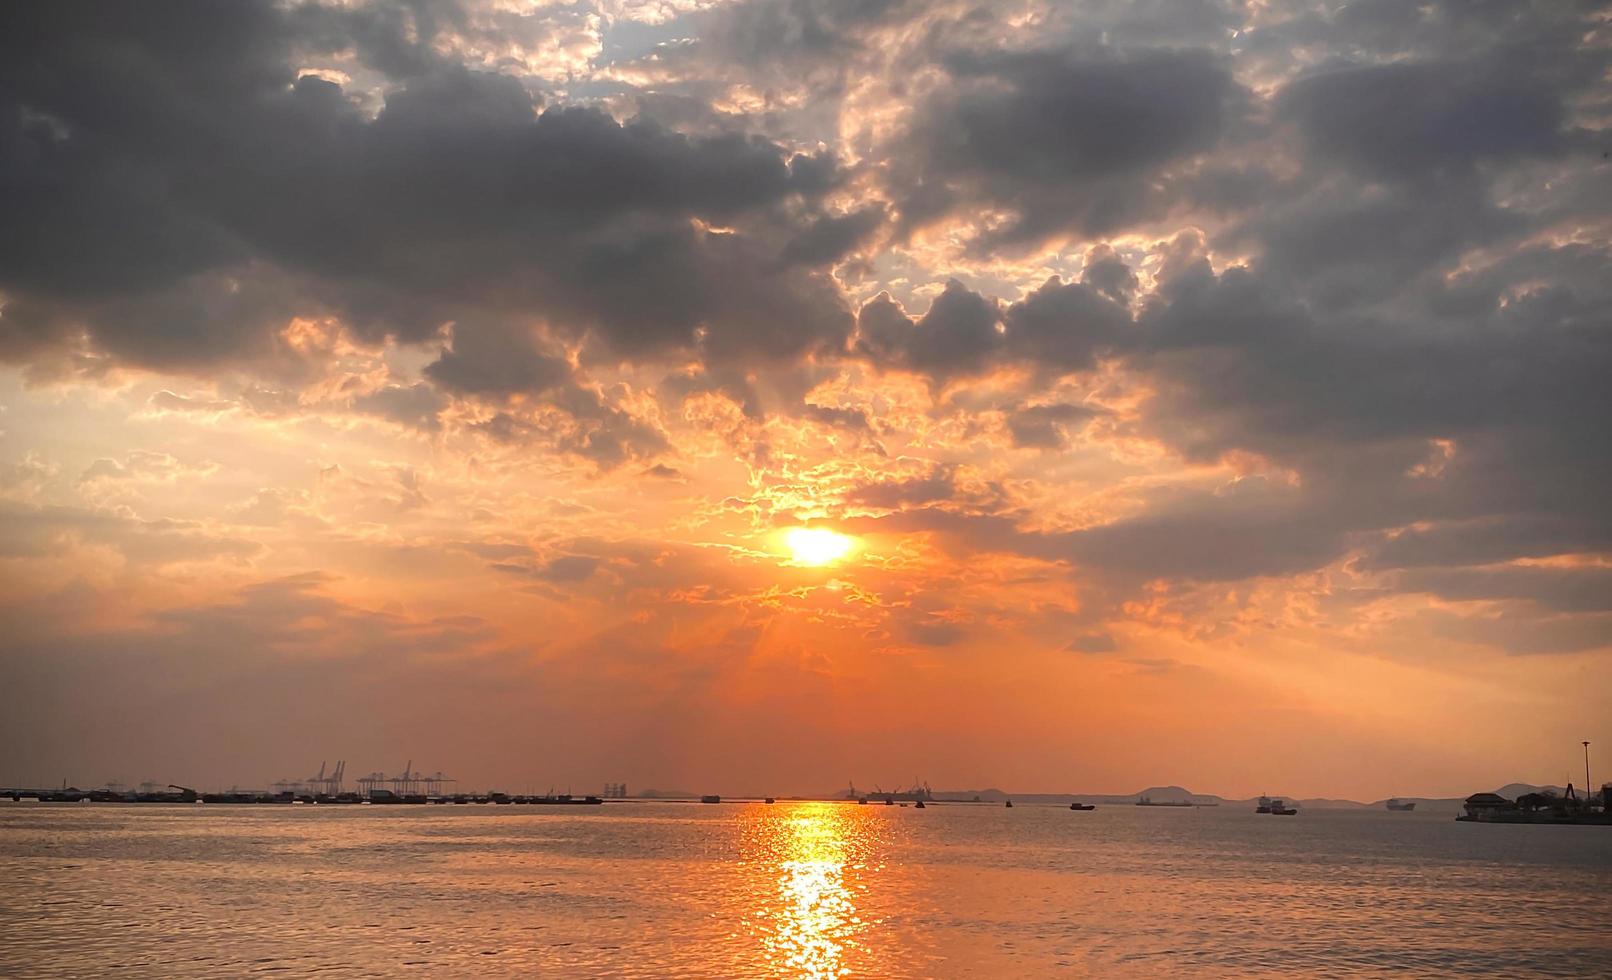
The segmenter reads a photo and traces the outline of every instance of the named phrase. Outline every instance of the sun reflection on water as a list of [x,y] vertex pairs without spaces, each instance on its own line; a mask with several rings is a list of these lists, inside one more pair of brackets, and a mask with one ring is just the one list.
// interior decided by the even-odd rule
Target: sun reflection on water
[[766,964],[773,974],[817,980],[848,975],[851,970],[846,960],[863,947],[864,934],[871,924],[858,913],[857,900],[860,877],[876,869],[867,865],[875,839],[875,823],[857,815],[855,808],[828,803],[808,803],[764,812],[751,827],[750,840],[754,856],[776,873],[776,887],[756,912]]

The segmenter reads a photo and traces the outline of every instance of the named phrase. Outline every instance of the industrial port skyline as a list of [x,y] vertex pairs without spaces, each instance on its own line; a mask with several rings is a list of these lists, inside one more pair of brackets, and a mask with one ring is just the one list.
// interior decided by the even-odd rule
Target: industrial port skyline
[[[58,785],[22,782],[0,788],[0,795],[105,802],[194,802],[175,798],[177,790],[222,802],[434,802],[459,800],[472,802],[587,801],[692,801],[715,794],[730,800],[847,801],[922,798],[937,802],[1001,802],[1007,799],[1060,804],[1077,801],[1132,803],[1139,799],[1180,801],[1211,805],[1250,802],[1266,793],[1243,796],[1196,792],[1179,785],[1155,785],[1129,792],[1038,791],[1020,792],[999,788],[934,790],[921,781],[910,786],[874,784],[859,789],[854,782],[836,791],[758,791],[710,793],[709,789],[664,789],[649,787],[631,793],[626,783],[608,781],[574,789],[571,785],[539,787],[540,780],[496,780],[471,788],[440,770],[429,772],[415,769],[411,760],[393,776],[378,768],[347,782],[345,759],[332,764],[322,763],[313,775],[299,779],[281,778],[257,784],[237,782],[194,785],[147,779],[132,787],[116,779],[93,785],[79,785],[65,776]],[[1285,795],[1289,799],[1313,806],[1376,807],[1392,799],[1455,804],[1461,796],[1420,795],[1398,792],[1372,800]],[[1512,782],[1498,788],[1500,794],[1511,798],[1528,792],[1563,792],[1561,784]],[[1591,786],[1587,768],[1582,786]]]

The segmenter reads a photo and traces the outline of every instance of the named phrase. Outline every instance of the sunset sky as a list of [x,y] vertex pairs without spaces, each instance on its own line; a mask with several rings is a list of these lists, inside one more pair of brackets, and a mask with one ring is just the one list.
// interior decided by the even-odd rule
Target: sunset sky
[[1119,793],[1168,782],[1223,795],[1459,795],[1512,781],[1581,782],[1581,739],[1612,760],[1612,17],[1590,2],[904,2],[900,0],[585,0],[359,3],[11,3],[0,12],[0,783],[260,785],[345,757],[350,773],[440,768],[471,786],[796,794],[873,783]]

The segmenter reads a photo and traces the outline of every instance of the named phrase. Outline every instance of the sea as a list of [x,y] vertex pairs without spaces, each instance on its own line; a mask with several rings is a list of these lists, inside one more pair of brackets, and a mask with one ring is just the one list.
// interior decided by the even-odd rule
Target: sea
[[1458,824],[1451,813],[1309,810],[1296,817],[1257,815],[1244,807],[1168,808],[945,804],[917,807],[800,802],[715,804],[613,801],[601,806],[283,806],[44,804],[0,803],[0,976],[24,977],[393,974],[643,977],[1436,976],[1612,976],[1612,827]]

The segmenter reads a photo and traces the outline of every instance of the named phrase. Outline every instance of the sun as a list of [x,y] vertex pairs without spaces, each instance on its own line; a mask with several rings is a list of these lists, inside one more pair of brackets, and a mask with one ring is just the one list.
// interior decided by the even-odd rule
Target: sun
[[798,527],[783,532],[783,542],[795,564],[809,566],[822,566],[831,564],[851,553],[856,541],[849,536],[823,528]]

